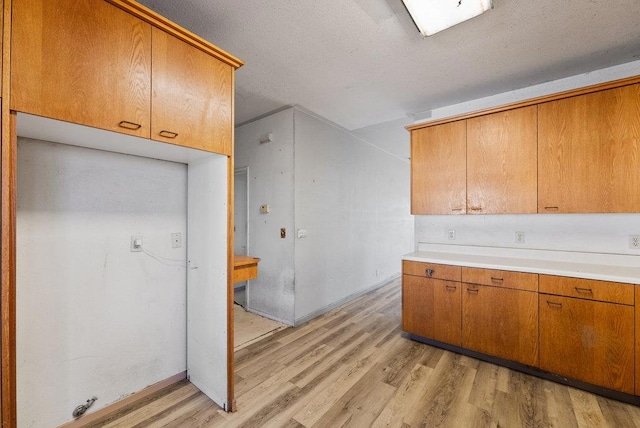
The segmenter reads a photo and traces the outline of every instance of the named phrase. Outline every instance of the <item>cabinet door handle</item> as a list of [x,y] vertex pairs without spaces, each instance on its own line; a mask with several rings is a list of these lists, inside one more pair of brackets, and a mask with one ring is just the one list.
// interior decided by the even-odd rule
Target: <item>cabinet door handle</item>
[[557,206],[548,206],[544,208],[545,210],[550,211],[558,211],[559,209],[559,207]]
[[432,277],[435,271],[432,269],[426,269],[426,276],[428,277]]
[[137,123],[126,121],[121,121],[119,124],[120,127],[131,130],[135,130],[140,129],[142,125]]
[[450,291],[454,291],[458,289],[457,288],[456,286],[451,286],[447,285],[446,288],[446,290]]
[[451,211],[456,212],[461,211],[464,209],[462,208],[452,208]]
[[502,283],[504,280],[503,278],[493,277],[491,277],[491,281],[494,282],[498,282]]
[[467,292],[473,294],[478,294],[479,290],[480,289],[467,288]]
[[179,134],[174,132],[163,130],[159,132],[159,135],[163,137],[172,139],[177,137],[178,135]]
[[576,292],[584,294],[593,294],[593,293],[592,289],[588,288],[586,288],[574,287],[576,291]]
[[481,211],[482,209],[482,207],[478,206],[473,206],[468,208],[471,210],[474,211]]
[[562,304],[560,303],[549,301],[547,299],[547,303],[549,307],[560,308],[562,308]]

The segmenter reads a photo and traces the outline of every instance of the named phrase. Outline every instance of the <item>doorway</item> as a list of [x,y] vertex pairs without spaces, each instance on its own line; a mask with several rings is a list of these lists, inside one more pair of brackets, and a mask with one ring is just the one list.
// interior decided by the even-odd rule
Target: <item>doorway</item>
[[[235,351],[241,349],[275,332],[287,327],[287,326],[251,312],[250,308],[250,281],[234,283],[234,333]],[[241,255],[249,255],[257,257],[264,257],[260,254],[251,254],[250,241],[249,214],[250,210],[249,187],[249,171],[247,167],[235,168],[234,175],[234,254]]]

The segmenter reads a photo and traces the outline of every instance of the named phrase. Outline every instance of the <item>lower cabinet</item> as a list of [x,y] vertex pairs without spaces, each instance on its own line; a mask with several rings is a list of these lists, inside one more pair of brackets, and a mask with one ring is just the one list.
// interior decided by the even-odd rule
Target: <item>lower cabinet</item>
[[[636,357],[636,374],[635,395],[640,395],[640,314],[636,310],[635,317],[636,343],[635,347]],[[640,285],[635,285],[635,299],[636,305],[640,305]]]
[[538,366],[538,308],[537,293],[528,291],[478,285],[463,284],[462,301],[462,347],[472,350],[531,366]]
[[630,394],[634,394],[634,307],[620,304],[540,294],[539,298],[540,318],[540,366],[543,370]]
[[403,275],[402,316],[403,330],[413,334],[458,346],[461,346],[461,284],[457,282]]
[[403,266],[402,325],[404,331],[422,337],[532,367],[539,367],[542,371],[622,393],[640,396],[640,314],[636,309],[640,304],[640,285],[559,276],[442,265],[406,261]]

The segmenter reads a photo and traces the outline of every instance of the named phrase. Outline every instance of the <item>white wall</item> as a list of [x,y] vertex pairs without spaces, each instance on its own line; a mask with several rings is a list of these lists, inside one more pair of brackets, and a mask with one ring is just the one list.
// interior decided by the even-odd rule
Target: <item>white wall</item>
[[401,256],[413,250],[413,219],[410,213],[410,171],[409,162],[398,158],[357,138],[342,129],[296,108],[295,114],[295,197],[296,229],[306,229],[308,238],[296,239],[295,263],[296,279],[296,321],[304,320],[344,299],[383,283],[399,273],[401,269]]
[[[347,299],[383,283],[399,273],[401,256],[413,250],[414,225],[409,206],[409,163],[365,142],[347,131],[298,107],[293,107],[236,128],[236,167],[249,167],[249,254],[261,258],[258,278],[248,282],[247,309],[292,324],[298,324]],[[259,144],[260,136],[273,133],[273,142]],[[307,229],[307,238],[296,239],[296,229]],[[259,206],[268,203],[272,211],[268,214],[260,214]],[[280,239],[280,227],[287,227],[287,238]]]
[[[248,167],[249,217],[248,215],[249,243],[248,254],[260,258],[258,278],[247,282],[247,306],[250,310],[292,325],[294,321],[294,170],[293,109],[288,109],[237,128],[235,135],[235,168]],[[273,133],[273,142],[259,144],[262,135]],[[260,214],[260,205],[268,204],[271,211],[267,214]],[[283,227],[287,229],[287,236],[284,240],[280,238],[280,231]]]
[[[186,248],[171,249],[170,233],[179,231],[186,240],[187,165],[20,138],[18,144],[17,293],[17,333],[18,425],[22,427],[56,426],[71,419],[72,410],[95,394],[98,398],[91,412],[186,369]],[[156,255],[157,259],[141,252],[130,252],[130,235],[144,234],[144,247]]]
[[[576,251],[600,253],[640,255],[638,251],[629,249],[628,234],[640,234],[640,214],[588,214],[580,215],[543,214],[539,215],[474,215],[452,216],[415,216],[415,235],[416,247],[419,242],[442,243],[458,245],[470,245]],[[620,65],[497,95],[433,110],[430,120],[438,119],[581,87],[637,75],[640,73],[640,61]],[[515,244],[515,231],[525,231],[525,244]],[[456,241],[448,240],[446,233],[448,229],[456,229]]]

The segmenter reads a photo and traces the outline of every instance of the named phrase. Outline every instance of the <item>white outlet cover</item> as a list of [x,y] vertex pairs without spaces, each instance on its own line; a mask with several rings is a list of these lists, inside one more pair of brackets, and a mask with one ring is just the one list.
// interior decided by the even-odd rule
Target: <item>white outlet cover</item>
[[130,247],[130,251],[133,252],[142,252],[143,236],[144,235],[138,234],[137,235],[133,235],[131,236]]
[[179,233],[172,233],[171,236],[172,248],[178,248],[182,247],[182,238],[181,233],[177,232]]
[[629,235],[629,248],[632,249],[636,250],[640,250],[640,235]]

